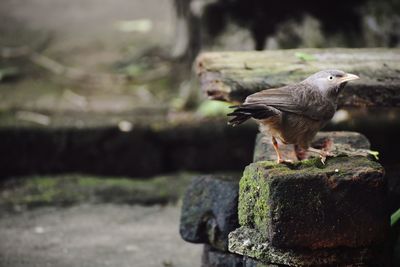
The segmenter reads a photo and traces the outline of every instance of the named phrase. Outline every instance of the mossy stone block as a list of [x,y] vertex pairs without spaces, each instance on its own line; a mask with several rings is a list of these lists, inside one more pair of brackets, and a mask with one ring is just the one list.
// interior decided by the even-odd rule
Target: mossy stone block
[[275,247],[304,247],[314,249],[320,248],[347,247],[360,247],[380,244],[385,241],[389,227],[389,219],[386,202],[386,189],[384,179],[384,171],[380,164],[365,157],[341,157],[329,158],[324,165],[319,159],[312,159],[291,164],[277,164],[273,162],[267,161],[253,163],[247,166],[240,181],[238,214],[240,225],[256,229]]

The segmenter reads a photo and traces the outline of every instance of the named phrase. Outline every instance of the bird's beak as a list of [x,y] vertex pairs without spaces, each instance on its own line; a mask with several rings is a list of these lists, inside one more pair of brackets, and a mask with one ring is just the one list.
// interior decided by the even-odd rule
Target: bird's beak
[[348,73],[347,72],[344,76],[339,79],[340,83],[346,82],[359,79],[360,77],[356,75]]

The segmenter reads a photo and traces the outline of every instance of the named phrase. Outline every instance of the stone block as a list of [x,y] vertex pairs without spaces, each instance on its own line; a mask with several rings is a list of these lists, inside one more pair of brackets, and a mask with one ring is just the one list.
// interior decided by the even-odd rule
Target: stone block
[[235,254],[228,252],[224,252],[214,249],[210,246],[208,245],[204,245],[204,247],[202,257],[202,263],[201,267],[244,267],[243,262],[243,256]]
[[353,247],[364,247],[382,244],[386,239],[389,228],[389,219],[386,200],[386,186],[383,178],[384,171],[380,164],[365,157],[343,157],[328,158],[324,166],[319,159],[311,159],[291,164],[277,164],[267,161],[253,163],[247,166],[240,181],[239,204],[239,221],[241,225],[256,229],[275,247],[320,249],[318,248]]
[[305,248],[299,249],[279,248],[272,246],[270,242],[263,237],[257,230],[246,227],[242,227],[237,229],[229,235],[229,250],[237,254],[246,255],[244,267],[269,267],[276,266],[283,267],[290,266],[294,267],[307,266],[354,267],[386,267],[390,266],[388,255],[386,250],[382,247],[373,247],[351,248],[342,247],[325,249],[309,249]]
[[[366,150],[370,148],[370,144],[368,140],[365,136],[361,134],[356,132],[344,131],[332,131],[328,132],[318,132],[311,145],[312,147],[316,148],[321,149],[328,140],[330,140],[333,146],[340,148],[341,145],[344,145],[354,149],[362,149]],[[258,134],[256,138],[256,141],[253,159],[254,162],[261,161],[269,160],[276,161],[276,155],[275,151],[271,142],[271,138]],[[297,160],[296,156],[294,152],[293,145],[285,145],[280,143],[279,147],[284,159],[289,159],[295,161]],[[316,156],[309,153],[308,156]]]
[[228,233],[239,227],[238,220],[238,212],[237,208],[238,202],[239,177],[231,176],[200,176],[194,178],[186,192],[183,201],[180,223],[180,233],[183,239],[189,242],[210,244],[213,247],[223,251],[227,251],[228,245]]

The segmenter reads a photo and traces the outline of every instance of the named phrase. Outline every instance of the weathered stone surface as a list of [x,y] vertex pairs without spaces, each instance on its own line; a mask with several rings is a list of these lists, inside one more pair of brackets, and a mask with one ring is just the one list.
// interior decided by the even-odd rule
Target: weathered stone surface
[[[342,131],[333,131],[331,132],[318,132],[311,145],[312,147],[316,148],[321,149],[327,141],[331,141],[333,147],[337,147],[344,146],[348,146],[354,149],[370,149],[370,144],[368,140],[365,136],[361,134],[356,132]],[[271,138],[258,134],[256,139],[256,143],[255,147],[253,160],[254,162],[261,161],[269,160],[276,161],[276,154],[271,141]],[[297,160],[294,150],[293,145],[286,145],[280,143],[279,147],[284,159],[288,159],[293,161]],[[315,156],[315,154],[308,153],[307,157],[311,156]]]
[[259,261],[249,257],[245,256],[244,255],[243,260],[244,263],[243,267],[287,267],[287,265],[280,265],[282,264],[276,265],[278,264],[263,263]]
[[224,252],[214,249],[210,246],[208,245],[204,245],[203,253],[202,258],[202,263],[201,267],[244,267],[243,262],[243,256],[235,254],[228,252]]
[[257,229],[272,245],[277,247],[322,248],[370,246],[380,244],[385,241],[389,226],[389,217],[386,207],[386,189],[383,177],[384,171],[380,164],[363,157],[341,157],[329,158],[324,166],[319,159],[312,159],[292,164],[277,164],[267,161],[253,163],[246,167],[240,183],[239,210],[239,221],[241,225]]
[[213,247],[223,251],[227,251],[228,245],[228,233],[239,227],[238,220],[238,215],[237,207],[238,203],[239,177],[207,176],[194,177],[184,196],[181,215],[180,228],[180,233],[183,239],[189,242],[198,243],[208,243]]
[[359,75],[361,79],[346,86],[339,97],[339,105],[348,107],[359,106],[384,106],[389,107],[400,106],[400,77],[398,73],[400,69],[400,49],[328,49],[301,49],[266,51],[236,52],[215,52],[203,53],[197,58],[196,69],[200,79],[202,90],[212,99],[234,102],[242,102],[247,95],[265,89],[277,87],[299,82],[318,70],[336,68]]
[[258,262],[250,261],[249,265],[244,266],[251,267],[255,266],[260,267],[270,266],[270,263],[286,266],[327,266],[344,267],[355,266],[359,267],[376,266],[382,267],[389,266],[386,253],[382,247],[356,248],[345,248],[345,247],[326,249],[283,249],[272,246],[270,242],[265,239],[257,230],[246,227],[242,227],[229,234],[229,251],[251,257],[266,265],[259,264]]
[[396,210],[400,209],[400,164],[397,164],[386,167],[385,165],[385,169],[386,173],[385,177],[387,181],[388,190],[389,198],[389,209],[391,213],[395,212]]

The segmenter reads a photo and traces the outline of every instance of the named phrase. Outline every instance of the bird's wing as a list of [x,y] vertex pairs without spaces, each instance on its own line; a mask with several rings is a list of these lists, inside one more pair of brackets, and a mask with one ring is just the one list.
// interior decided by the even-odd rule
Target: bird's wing
[[306,84],[297,84],[281,87],[282,88],[267,89],[251,95],[246,98],[244,105],[262,104],[273,107],[281,111],[293,113],[305,116],[315,120],[323,120],[330,119],[333,115],[335,111],[335,106],[316,89]]

